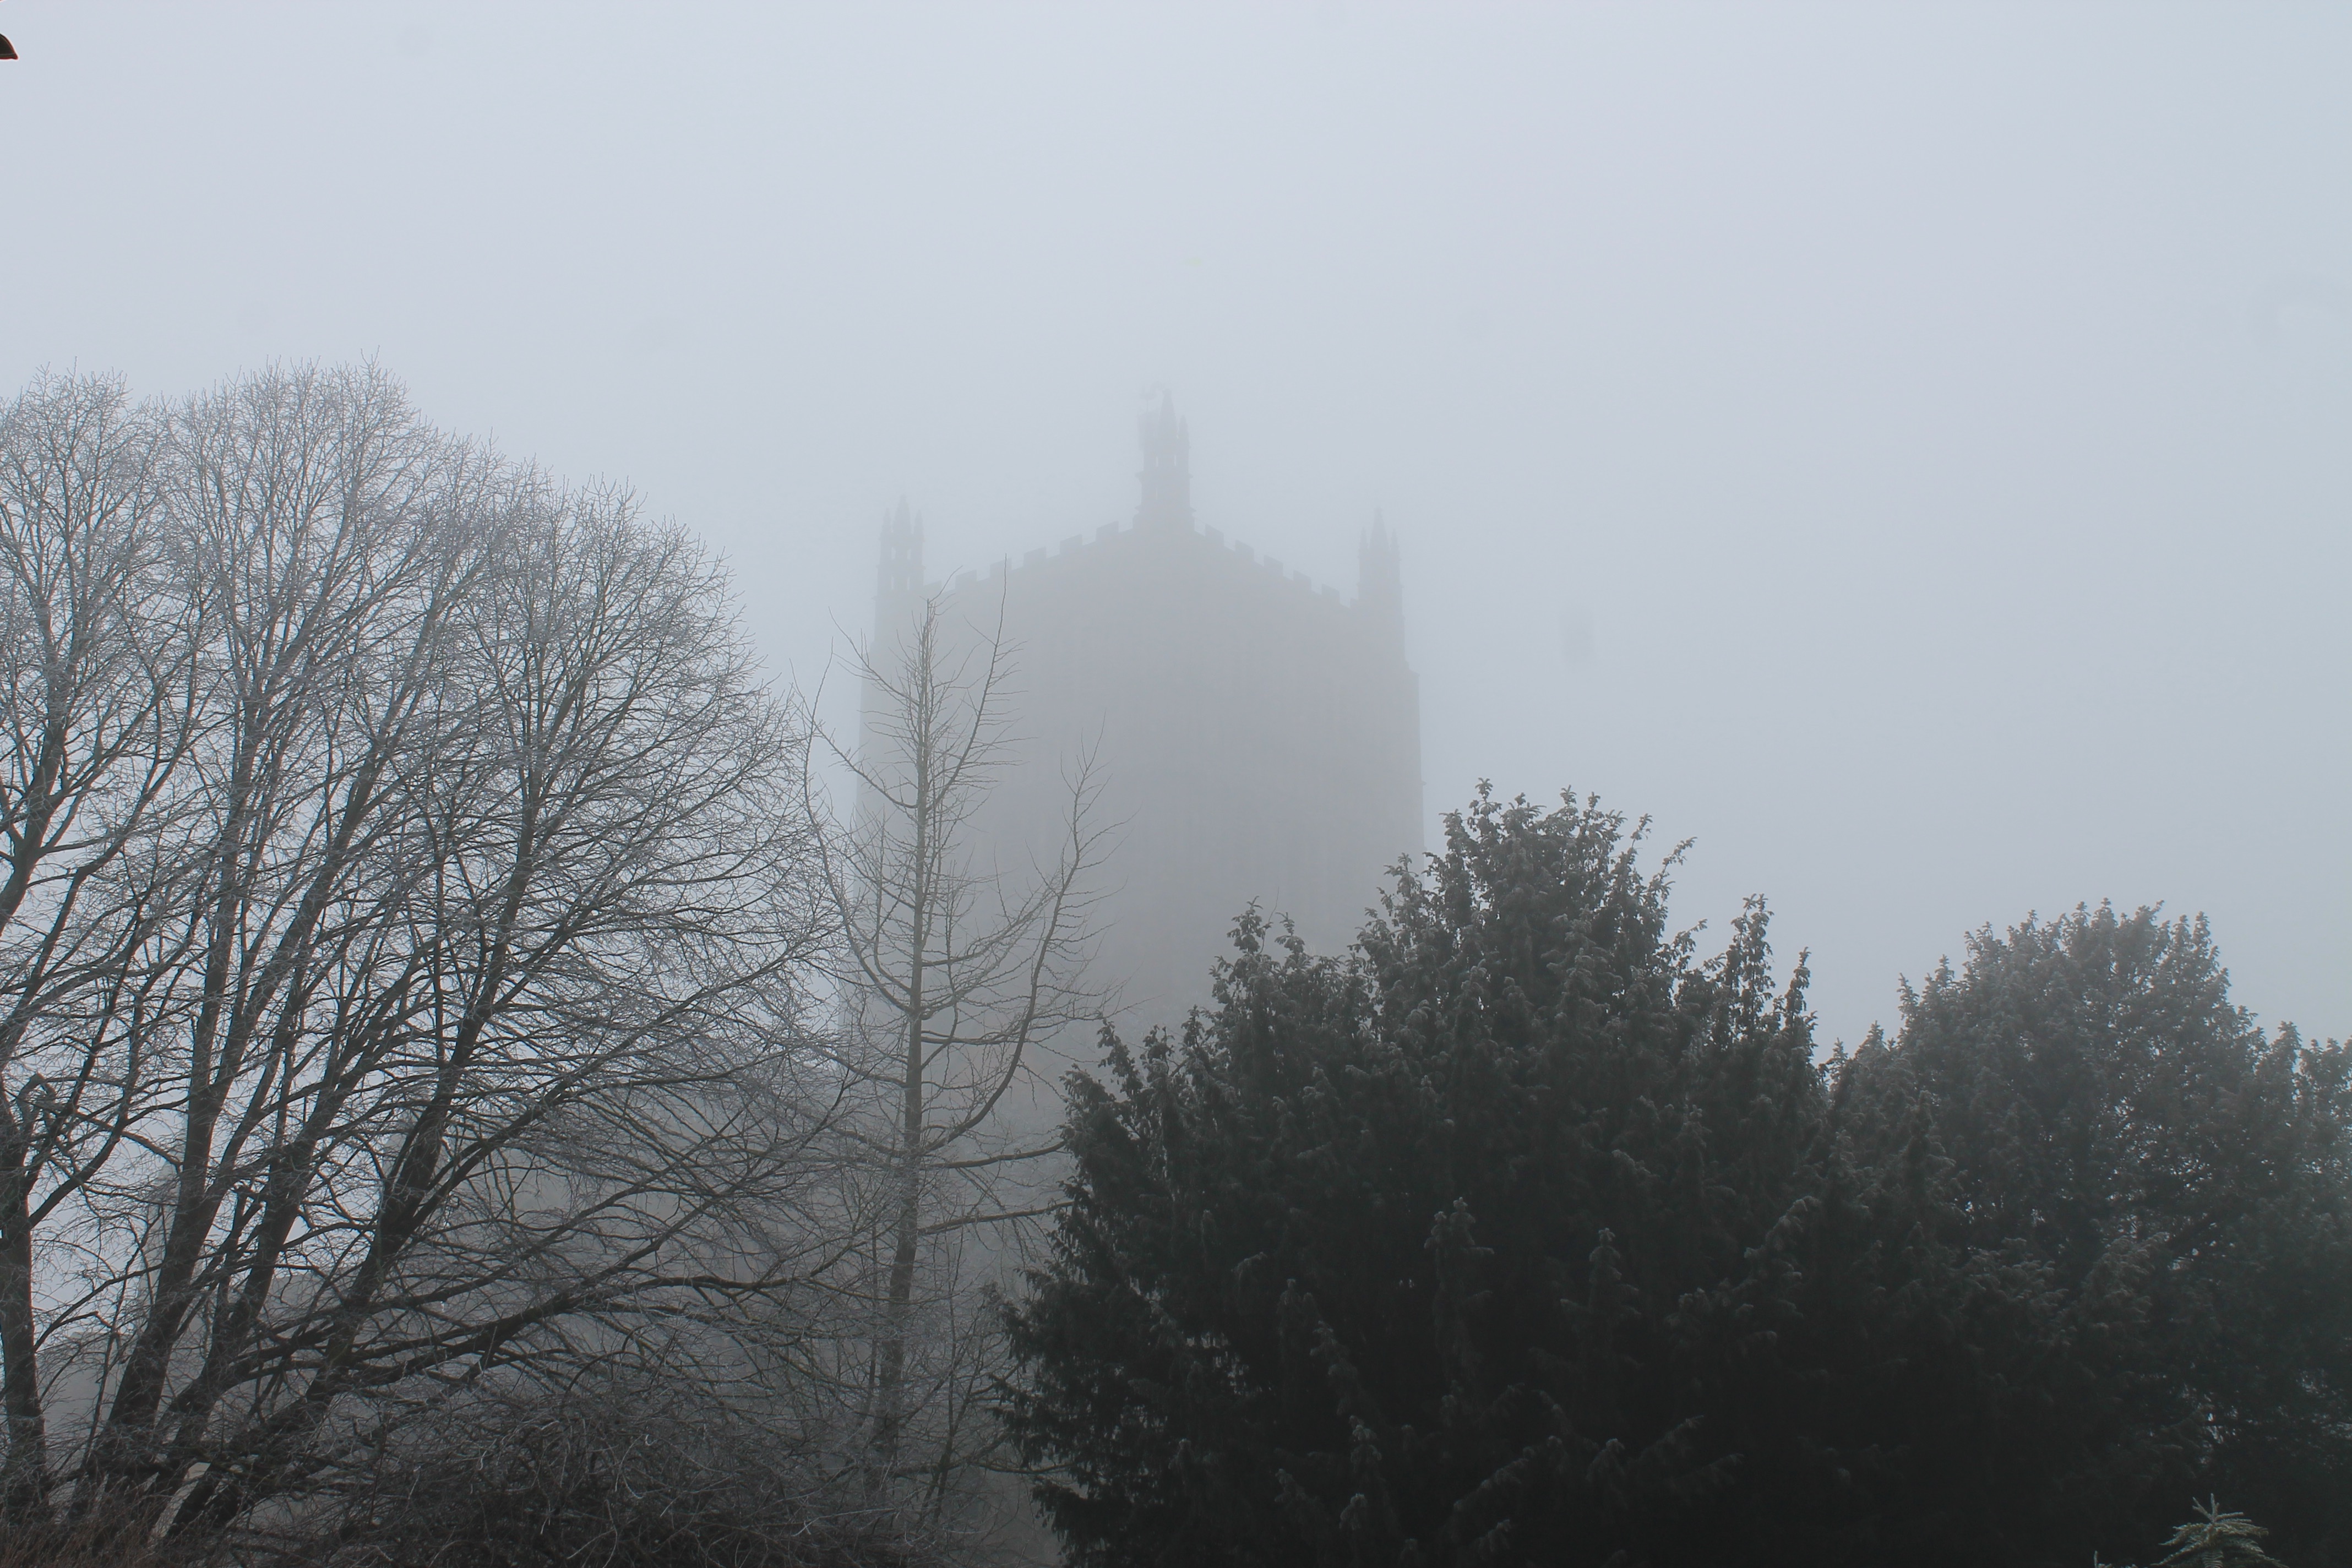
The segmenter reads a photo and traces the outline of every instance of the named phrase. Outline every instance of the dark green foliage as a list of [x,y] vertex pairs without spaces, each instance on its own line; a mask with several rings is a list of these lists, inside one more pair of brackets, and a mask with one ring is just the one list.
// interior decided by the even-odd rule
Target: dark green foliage
[[2136,1552],[2159,1540],[2161,1516],[2184,1491],[2215,1492],[2271,1524],[2277,1550],[2292,1563],[2352,1562],[2352,1102],[2344,1048],[2306,1045],[2289,1028],[2268,1037],[2227,998],[2227,979],[2204,923],[2101,909],[1973,937],[1963,970],[1942,969],[1905,1003],[1902,1031],[1892,1045],[1874,1037],[1837,1070],[1842,1120],[1865,1157],[1887,1157],[1901,1109],[1925,1099],[1965,1205],[1961,1233],[1979,1254],[2011,1247],[2045,1268],[2062,1300],[2115,1299],[2136,1319],[2128,1411],[2149,1493],[2131,1532]]
[[1550,813],[1480,795],[1424,875],[1408,876],[1348,960],[1316,959],[1246,918],[1209,1013],[1134,1057],[1111,1041],[1113,1084],[1071,1081],[1072,1203],[1014,1331],[1032,1379],[1009,1413],[1028,1454],[1059,1477],[1040,1494],[1083,1564],[1881,1564],[2082,1563],[2134,1520],[2150,1445],[2122,1421],[2137,1385],[2146,1258],[2109,1256],[2074,1290],[2025,1247],[1976,1247],[1925,1096],[1885,1101],[1863,1161],[1840,1142],[1824,1079],[1815,1066],[1801,969],[1784,988],[1771,977],[1760,907],[1712,961],[1668,927],[1663,875],[1643,875],[1621,818],[1572,802]]

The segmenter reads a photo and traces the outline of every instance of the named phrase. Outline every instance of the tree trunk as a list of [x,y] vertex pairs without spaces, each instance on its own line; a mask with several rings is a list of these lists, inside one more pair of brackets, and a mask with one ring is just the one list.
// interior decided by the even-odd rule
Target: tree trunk
[[896,1469],[903,1425],[906,1342],[919,1250],[925,1110],[924,1078],[924,984],[929,930],[931,828],[930,758],[919,749],[914,760],[914,893],[911,914],[912,939],[905,1014],[905,1047],[900,1121],[901,1164],[892,1263],[887,1283],[883,1339],[878,1352],[877,1398],[870,1487],[882,1488]]
[[0,1382],[4,1382],[7,1442],[5,1468],[0,1468],[0,1521],[16,1529],[47,1521],[48,1484],[45,1421],[37,1373],[36,1328],[33,1307],[31,1226],[25,1157],[32,1129],[0,1105],[0,1149],[5,1149],[5,1165],[0,1165]]

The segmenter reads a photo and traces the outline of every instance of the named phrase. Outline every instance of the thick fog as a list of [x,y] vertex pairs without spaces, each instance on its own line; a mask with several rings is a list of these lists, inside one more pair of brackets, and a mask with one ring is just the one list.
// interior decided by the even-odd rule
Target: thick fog
[[0,17],[24,58],[1,66],[0,384],[47,366],[121,370],[143,392],[184,392],[273,359],[380,359],[433,417],[572,476],[619,476],[725,551],[778,678],[810,681],[870,613],[877,524],[902,496],[926,517],[933,573],[1026,552],[1132,511],[1139,400],[1165,384],[1189,420],[1200,520],[1351,592],[1358,539],[1378,509],[1401,537],[1432,819],[1484,778],[1538,795],[1572,785],[1695,840],[1677,908],[1720,929],[1746,892],[1769,896],[1781,954],[1811,948],[1823,1037],[1853,1039],[1972,928],[2105,899],[2210,914],[2243,1003],[2324,1035],[2352,1029],[2352,12],[2321,7],[1189,8],[116,5],[17,0]]

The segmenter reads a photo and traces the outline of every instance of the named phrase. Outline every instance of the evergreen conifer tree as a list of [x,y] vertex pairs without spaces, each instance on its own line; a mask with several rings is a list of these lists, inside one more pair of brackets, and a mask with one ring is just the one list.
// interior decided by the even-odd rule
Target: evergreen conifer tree
[[1210,1011],[1135,1053],[1108,1039],[1111,1081],[1069,1084],[1070,1204],[1013,1329],[1030,1378],[1010,1399],[1013,1430],[1051,1479],[1040,1496],[1081,1564],[1364,1564],[2081,1563],[2117,1487],[2104,1456],[2130,1447],[2116,1420],[2136,1297],[2120,1260],[2110,1290],[2062,1296],[2044,1260],[1970,1248],[1928,1101],[1882,1100],[1891,1129],[1862,1158],[1816,1067],[1801,966],[1785,984],[1771,974],[1763,909],[1752,906],[1713,959],[1668,925],[1665,875],[1639,866],[1640,830],[1586,801],[1548,811],[1480,793],[1424,873],[1407,874],[1347,958],[1315,957],[1253,915],[1240,922]]
[[[2150,1568],[2286,1568],[2282,1563],[2263,1551],[2258,1542],[2269,1533],[2240,1512],[2220,1510],[2217,1500],[2196,1505],[2197,1519],[2178,1528],[2164,1547],[2167,1554]],[[2094,1568],[2106,1568],[2095,1558]]]
[[2074,1336],[2070,1355],[2107,1357],[2130,1431],[2106,1458],[2110,1481],[2082,1495],[2132,1496],[2106,1538],[2152,1545],[2162,1535],[2164,1500],[2193,1488],[2231,1497],[2271,1522],[2290,1561],[2339,1563],[2352,1549],[2352,1059],[2340,1045],[2312,1046],[2289,1027],[2267,1035],[2228,997],[2228,978],[2205,922],[2103,907],[1973,937],[1962,968],[1943,967],[1906,1000],[1896,1039],[1875,1037],[1834,1068],[1842,1127],[1868,1161],[1890,1157],[1903,1106],[1929,1106],[1961,1210],[1954,1241],[1970,1259],[2019,1258],[2042,1270],[2064,1314],[2102,1329]]

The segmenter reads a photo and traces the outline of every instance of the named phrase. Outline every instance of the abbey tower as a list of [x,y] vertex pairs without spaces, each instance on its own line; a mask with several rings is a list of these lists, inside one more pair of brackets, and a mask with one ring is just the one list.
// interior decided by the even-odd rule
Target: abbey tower
[[1001,622],[1014,653],[1011,764],[975,826],[1003,864],[1023,864],[1030,846],[1049,853],[1067,811],[1066,768],[1090,747],[1101,773],[1100,819],[1116,826],[1096,923],[1103,930],[1094,973],[1120,990],[1126,1025],[1171,1023],[1207,994],[1208,973],[1236,913],[1250,904],[1290,918],[1316,951],[1341,949],[1377,900],[1385,868],[1421,847],[1423,811],[1417,681],[1405,658],[1398,545],[1377,519],[1360,545],[1358,590],[1350,600],[1195,521],[1191,501],[1188,428],[1167,400],[1142,418],[1141,493],[1134,517],[941,585],[924,579],[920,523],[902,509],[885,524],[875,619],[877,647],[916,619],[926,596],[940,597],[943,626],[984,637]]

